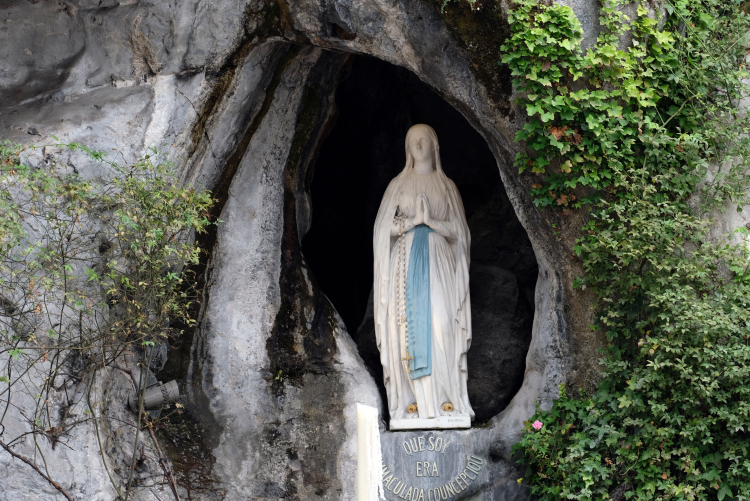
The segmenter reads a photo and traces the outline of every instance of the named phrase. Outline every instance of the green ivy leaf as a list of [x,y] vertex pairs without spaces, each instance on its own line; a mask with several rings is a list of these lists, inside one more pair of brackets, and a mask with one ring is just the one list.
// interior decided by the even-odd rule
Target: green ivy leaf
[[719,501],[723,501],[724,497],[728,496],[731,498],[733,497],[732,490],[725,484],[721,486],[721,487],[717,493],[717,497]]

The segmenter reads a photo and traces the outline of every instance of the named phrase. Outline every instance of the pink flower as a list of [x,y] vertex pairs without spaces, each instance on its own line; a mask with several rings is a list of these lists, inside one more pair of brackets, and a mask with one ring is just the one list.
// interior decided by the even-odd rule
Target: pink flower
[[543,423],[538,420],[536,420],[532,425],[534,429],[539,430],[542,428],[543,424]]

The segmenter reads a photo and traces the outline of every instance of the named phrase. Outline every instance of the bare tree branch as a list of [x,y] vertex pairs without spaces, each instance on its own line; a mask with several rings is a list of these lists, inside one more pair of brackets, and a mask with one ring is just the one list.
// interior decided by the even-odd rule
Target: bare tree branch
[[31,461],[24,457],[16,453],[11,449],[0,439],[0,445],[12,456],[22,461],[30,466],[54,487],[59,491],[70,501],[74,501],[72,497],[57,483],[44,473],[35,465]]
[[170,469],[168,468],[166,463],[167,459],[164,457],[156,437],[153,430],[153,427],[149,425],[148,428],[150,434],[156,448],[159,456],[158,461],[164,472],[166,477],[175,497],[176,501],[181,501],[177,489],[177,485],[174,477]]

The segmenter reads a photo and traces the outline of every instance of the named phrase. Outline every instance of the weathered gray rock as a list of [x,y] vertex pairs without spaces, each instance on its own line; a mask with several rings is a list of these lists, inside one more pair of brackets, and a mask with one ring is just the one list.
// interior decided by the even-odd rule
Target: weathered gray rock
[[[494,472],[474,499],[513,499],[523,495],[515,479],[521,477],[507,460],[536,401],[548,408],[570,370],[593,361],[575,359],[576,337],[565,308],[576,296],[565,287],[576,273],[566,244],[552,233],[553,216],[540,214],[530,201],[527,188],[512,166],[514,135],[524,113],[515,110],[507,76],[493,77],[482,68],[495,67],[490,43],[480,50],[467,44],[456,20],[458,15],[479,33],[501,33],[507,5],[502,2],[469,19],[470,12],[454,6],[442,17],[436,5],[418,0],[369,0],[270,2],[238,1],[160,3],[77,0],[64,3],[45,1],[2,6],[2,69],[9,68],[0,81],[0,132],[9,139],[42,146],[52,143],[51,135],[101,148],[123,163],[139,157],[147,146],[166,146],[181,167],[183,180],[210,188],[219,201],[221,224],[212,239],[204,240],[213,254],[202,265],[206,296],[199,329],[193,332],[175,367],[187,389],[189,416],[204,429],[198,447],[214,468],[205,475],[215,488],[200,494],[204,499],[354,499],[355,446],[355,402],[380,406],[377,389],[355,347],[299,251],[299,235],[310,225],[305,176],[332,111],[331,98],[345,53],[366,54],[410,70],[458,109],[485,139],[495,158],[510,203],[528,234],[539,268],[532,332],[521,387],[504,410],[484,427],[455,433],[489,458]],[[44,451],[51,476],[81,499],[115,498],[90,428],[82,427],[63,447]],[[0,464],[10,472],[0,489],[0,499],[58,499],[56,491],[27,467],[0,451]],[[86,175],[107,175],[108,171],[74,154],[64,157]],[[119,447],[118,428],[100,430],[106,443],[128,454],[125,438]],[[147,483],[136,494],[149,500],[164,486]],[[98,385],[122,384],[122,375],[110,370]],[[28,162],[41,165],[42,150],[26,150]],[[125,406],[124,389],[108,397]],[[20,423],[7,435],[26,431]],[[121,467],[122,461],[112,456],[107,462]],[[479,29],[491,21],[499,30]],[[9,28],[26,23],[26,31]],[[113,472],[119,483],[123,470]],[[181,451],[165,451],[172,458]]]
[[[296,168],[304,170],[305,148],[313,126],[326,119],[329,110],[319,108],[319,99],[305,94],[313,85],[322,90],[343,61],[341,57],[326,57],[321,49],[305,48],[294,58],[278,64],[279,81],[266,91],[271,104],[258,110],[265,114],[253,136],[231,182],[211,262],[210,296],[198,335],[205,340],[192,367],[193,392],[208,404],[203,411],[216,426],[215,471],[230,500],[255,496],[274,498],[296,496],[301,499],[353,498],[351,474],[356,441],[355,426],[356,402],[379,406],[379,397],[335,311],[317,288],[300,252],[293,195]],[[307,117],[311,130],[297,119]],[[279,43],[279,50],[292,51],[291,47]],[[305,115],[304,106],[315,107]]]
[[15,4],[5,3],[0,30],[0,86],[6,103],[23,101],[37,97],[41,94],[54,91],[65,83],[74,67],[84,52],[85,33],[79,23],[76,8],[69,4],[54,2],[20,2]]
[[[111,367],[97,372],[93,381],[90,377],[80,381],[59,376],[54,389],[49,394],[51,409],[68,416],[64,423],[54,423],[57,427],[34,437],[27,413],[36,409],[35,397],[17,389],[3,423],[1,439],[6,443],[14,439],[13,451],[27,458],[36,458],[39,468],[59,483],[73,499],[114,499],[116,495],[114,483],[123,495],[133,455],[135,439],[134,415],[127,407],[127,400],[134,391],[133,383],[129,376],[120,370]],[[61,495],[56,489],[19,459],[12,458],[3,450],[0,459],[5,473],[0,490],[0,501],[60,499]],[[147,431],[139,434],[137,465],[133,477],[135,487],[131,500],[153,501],[172,495],[169,487],[164,481],[158,453]],[[43,363],[29,372],[24,382],[27,389],[40,387],[45,367]],[[139,375],[137,366],[133,365],[128,367],[137,379]],[[97,427],[91,419],[92,412],[97,418]],[[75,367],[69,367],[67,373],[75,373]]]
[[502,411],[510,402],[523,382],[526,356],[531,338],[531,328],[533,313],[519,289],[516,276],[501,268],[473,263],[470,272],[470,282],[472,302],[472,321],[473,335],[472,344],[467,355],[469,372],[468,387],[470,400],[475,411],[477,422],[485,421]]

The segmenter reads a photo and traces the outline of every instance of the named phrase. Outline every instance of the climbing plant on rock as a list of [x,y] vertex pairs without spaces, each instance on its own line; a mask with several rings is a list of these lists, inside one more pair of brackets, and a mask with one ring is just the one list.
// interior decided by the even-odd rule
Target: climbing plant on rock
[[[502,47],[502,62],[510,66],[520,100],[530,118],[515,139],[526,143],[528,150],[518,155],[515,162],[521,172],[528,169],[544,178],[532,189],[538,206],[580,204],[573,190],[584,187],[590,201],[617,187],[629,172],[647,166],[648,180],[658,186],[657,198],[686,196],[706,174],[710,162],[730,157],[744,160],[741,164],[718,174],[710,186],[721,200],[728,195],[745,201],[741,187],[747,184],[746,159],[748,125],[740,118],[741,110],[737,105],[744,89],[745,19],[736,1],[688,1],[664,2],[657,13],[651,8],[652,2],[635,2],[635,17],[631,19],[623,12],[624,0],[606,1],[601,8],[601,32],[591,50],[581,51],[582,29],[571,8],[560,6],[547,7],[532,0],[518,0],[509,14],[513,34]],[[630,42],[629,48],[622,50],[620,45]]]
[[[192,326],[191,310],[199,296],[191,266],[197,263],[201,250],[192,237],[212,224],[206,216],[213,202],[208,191],[179,185],[170,165],[154,151],[124,166],[108,160],[106,154],[78,144],[52,144],[59,153],[69,150],[84,154],[84,158],[107,164],[101,179],[85,180],[70,163],[60,161],[51,153],[34,169],[22,162],[22,147],[0,140],[0,261],[0,428],[5,434],[0,444],[11,453],[23,436],[62,444],[76,426],[93,422],[96,433],[108,418],[100,400],[91,397],[97,374],[110,367],[128,371],[138,384],[140,406],[151,363],[160,346],[182,334],[181,328]],[[127,501],[131,488],[139,434],[145,414],[138,413],[132,466],[124,490],[110,477],[120,499]],[[21,408],[31,402],[28,423],[13,422],[9,410]],[[106,469],[106,451],[101,450],[101,457]],[[45,461],[41,447],[35,455]],[[16,437],[9,430],[25,430]]]
[[526,145],[515,161],[520,171],[537,175],[531,192],[538,207],[589,208],[591,214],[576,248],[586,274],[574,285],[594,290],[598,298],[595,326],[611,340],[602,380],[596,393],[569,399],[563,387],[551,410],[537,409],[516,449],[528,467],[526,479],[533,493],[544,500],[569,499],[737,499],[750,499],[750,279],[747,246],[709,238],[708,210],[732,204],[740,210],[748,203],[749,130],[742,98],[747,95],[745,58],[749,23],[741,2],[729,0],[604,1],[601,8],[601,32],[591,49],[581,50],[582,29],[571,8],[538,3],[534,0],[515,0],[510,13],[512,35],[503,46],[503,63],[510,65],[520,102],[530,118],[515,138]]

